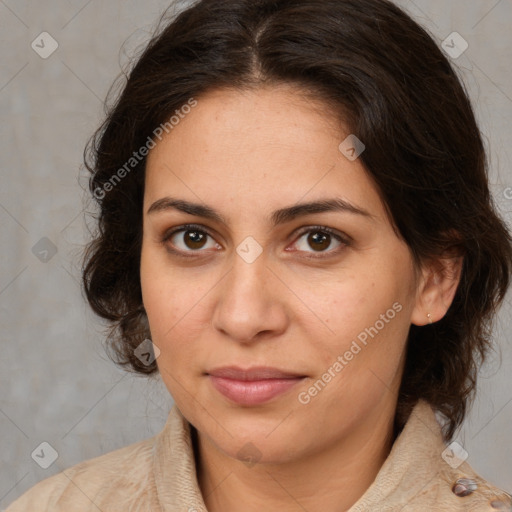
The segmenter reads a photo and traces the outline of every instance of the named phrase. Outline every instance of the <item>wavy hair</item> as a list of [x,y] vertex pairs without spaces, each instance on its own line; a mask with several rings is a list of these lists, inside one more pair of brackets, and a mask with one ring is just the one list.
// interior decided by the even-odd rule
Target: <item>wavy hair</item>
[[322,102],[367,146],[360,159],[378,189],[398,235],[407,243],[416,264],[454,250],[464,255],[462,276],[453,302],[444,318],[431,325],[410,327],[404,373],[398,399],[395,427],[401,429],[418,399],[424,399],[445,416],[444,435],[449,440],[463,420],[475,390],[478,370],[492,344],[492,322],[507,290],[512,266],[512,244],[507,227],[497,214],[488,187],[486,153],[467,92],[449,61],[427,32],[389,0],[200,0],[162,23],[133,66],[114,102],[107,109],[107,118],[88,143],[85,154],[86,167],[90,170],[90,190],[98,206],[97,230],[86,251],[83,268],[83,288],[93,310],[111,324],[106,346],[115,362],[143,375],[157,372],[156,363],[144,365],[133,351],[150,333],[142,302],[139,268],[141,247],[145,157],[133,160],[135,152],[155,139],[155,130],[191,99],[215,88],[245,89],[265,85],[293,84]]

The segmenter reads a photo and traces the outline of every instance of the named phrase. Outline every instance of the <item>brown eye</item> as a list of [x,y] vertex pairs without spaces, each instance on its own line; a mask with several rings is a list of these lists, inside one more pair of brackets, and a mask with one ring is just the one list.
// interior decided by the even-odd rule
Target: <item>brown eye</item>
[[207,239],[208,235],[202,232],[198,231],[192,231],[188,230],[184,231],[184,235],[183,240],[185,244],[188,248],[196,250],[200,249],[204,246]]
[[294,245],[296,250],[307,253],[326,253],[326,255],[336,254],[342,249],[349,244],[349,239],[340,233],[335,232],[329,228],[325,227],[311,227],[302,231]]
[[308,244],[316,250],[322,251],[328,248],[331,242],[331,235],[320,232],[315,232],[309,234],[307,238]]
[[162,241],[172,252],[181,253],[204,252],[203,249],[216,248],[220,248],[211,235],[203,229],[192,225],[183,226],[165,235]]

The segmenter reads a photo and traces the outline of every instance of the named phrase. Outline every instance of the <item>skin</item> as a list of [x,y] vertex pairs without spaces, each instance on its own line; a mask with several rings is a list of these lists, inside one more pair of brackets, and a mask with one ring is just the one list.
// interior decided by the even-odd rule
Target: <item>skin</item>
[[[408,246],[396,235],[376,189],[359,159],[350,162],[337,148],[349,133],[321,104],[308,99],[290,86],[274,86],[245,91],[220,89],[199,97],[197,106],[152,149],[147,160],[140,280],[153,341],[161,351],[157,361],[162,379],[184,416],[198,430],[198,481],[209,512],[245,511],[266,510],[324,512],[348,510],[371,484],[393,445],[392,430],[409,324],[425,325],[429,312],[434,323],[445,314],[453,298],[460,274],[461,260],[436,260],[415,268]],[[299,373],[306,377],[290,390],[259,406],[244,406],[231,402],[213,387],[207,372],[213,368],[232,365],[242,367],[269,366]],[[307,403],[299,402],[299,393],[308,391],[365,330],[397,303],[402,307],[355,356]],[[269,217],[275,210],[300,203],[338,197],[370,213],[369,217],[345,211],[314,212],[273,227]],[[154,203],[168,196],[209,206],[221,214],[226,224],[166,207],[147,213]],[[194,245],[183,230],[163,240],[170,230],[194,222],[211,234]],[[263,252],[251,263],[237,253],[237,247],[255,249],[241,243],[249,236],[256,240]],[[323,245],[310,238],[327,226],[348,240],[348,244],[328,235]],[[256,464],[244,462],[249,443],[256,448]],[[171,253],[176,249],[190,258]],[[299,234],[301,227],[313,230]]]

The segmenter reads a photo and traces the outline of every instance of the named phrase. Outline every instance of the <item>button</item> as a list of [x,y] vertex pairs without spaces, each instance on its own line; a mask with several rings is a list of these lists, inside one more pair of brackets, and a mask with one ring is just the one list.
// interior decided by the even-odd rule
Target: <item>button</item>
[[477,489],[477,485],[474,480],[465,478],[461,478],[455,482],[454,487],[453,485],[452,491],[455,495],[459,497],[463,497],[467,496],[473,492]]
[[502,501],[495,500],[491,502],[491,506],[493,509],[505,511],[512,511],[512,506]]

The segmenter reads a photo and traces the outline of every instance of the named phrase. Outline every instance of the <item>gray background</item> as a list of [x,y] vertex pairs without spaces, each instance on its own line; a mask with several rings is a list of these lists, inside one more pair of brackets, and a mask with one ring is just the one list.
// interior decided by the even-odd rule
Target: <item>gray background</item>
[[[86,238],[84,179],[80,169],[84,143],[102,119],[102,101],[128,55],[148,39],[162,10],[169,5],[169,0],[40,0],[0,0],[0,113],[1,117],[0,158],[0,242],[1,246],[0,291],[0,509],[4,507],[37,482],[79,462],[148,437],[161,430],[172,401],[158,377],[150,380],[121,372],[108,360],[102,345],[102,324],[88,310],[79,287],[80,253]],[[510,225],[512,200],[507,188],[512,186],[511,162],[512,150],[512,58],[512,2],[508,0],[403,0],[398,2],[432,33],[440,44],[453,30],[461,34],[470,45],[466,52],[455,61],[475,103],[479,121],[491,152],[491,185],[497,203]],[[477,401],[457,439],[469,453],[469,461],[479,473],[501,487],[512,491],[512,444],[509,440],[512,422],[512,351],[508,334],[511,324],[512,307],[508,299],[499,316],[494,335],[500,348],[482,370]],[[43,30],[51,34],[60,46],[48,59],[42,59],[30,46]],[[44,440],[58,451],[58,459],[47,469],[40,468],[30,455]]]

